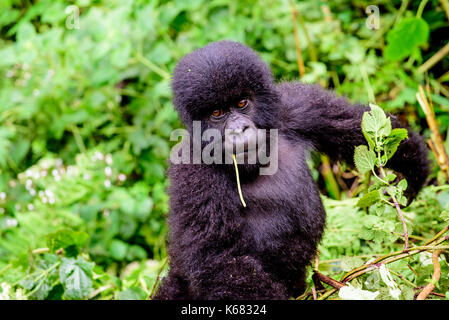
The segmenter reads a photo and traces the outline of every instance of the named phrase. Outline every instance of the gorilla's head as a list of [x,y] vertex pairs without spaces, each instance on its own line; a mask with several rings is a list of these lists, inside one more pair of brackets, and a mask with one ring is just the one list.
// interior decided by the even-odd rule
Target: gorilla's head
[[175,69],[172,84],[174,95],[174,104],[184,124],[192,132],[192,121],[201,121],[202,130],[213,128],[218,129],[225,137],[225,130],[234,132],[233,141],[235,149],[240,144],[247,148],[248,140],[256,139],[253,133],[258,129],[265,129],[278,128],[278,96],[276,92],[272,74],[269,68],[252,49],[240,43],[228,41],[222,41],[209,44],[188,54],[178,63]]

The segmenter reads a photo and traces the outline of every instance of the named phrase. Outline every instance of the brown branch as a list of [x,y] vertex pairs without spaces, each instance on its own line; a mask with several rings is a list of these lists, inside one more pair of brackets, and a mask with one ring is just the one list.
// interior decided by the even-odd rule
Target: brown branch
[[345,286],[347,286],[346,285],[321,273],[317,271],[314,271],[314,276],[320,281],[331,286],[336,289],[339,289]]
[[441,274],[441,268],[439,263],[438,258],[442,251],[438,250],[433,252],[432,256],[432,260],[434,267],[434,271],[431,282],[428,284],[426,286],[421,292],[418,296],[416,300],[425,300],[430,293],[435,289],[435,284],[439,281]]
[[408,251],[409,241],[408,232],[405,220],[404,214],[399,205],[395,197],[393,198],[394,204],[394,205],[402,223],[404,232],[404,237],[405,245],[403,251],[406,252]]
[[445,173],[447,181],[449,182],[449,158],[446,153],[443,140],[439,131],[438,123],[437,123],[435,115],[432,104],[428,101],[422,86],[419,86],[419,91],[416,95],[418,101],[426,117],[426,120],[432,132],[431,137],[432,142],[430,145],[433,153],[434,153],[440,167],[443,172]]
[[[393,262],[416,254],[425,251],[430,251],[434,250],[439,251],[444,250],[448,250],[449,246],[437,246],[445,241],[449,240],[449,236],[442,237],[449,229],[449,225],[448,225],[436,235],[425,242],[422,246],[418,246],[409,248],[408,252],[399,251],[388,254],[380,257],[371,263],[354,269],[344,275],[339,283],[344,284],[365,273],[378,267],[380,263],[388,264]],[[325,300],[330,296],[338,291],[340,289],[334,288],[321,295],[317,300]],[[303,295],[300,297],[307,296],[308,295]],[[432,247],[429,245],[433,243]]]

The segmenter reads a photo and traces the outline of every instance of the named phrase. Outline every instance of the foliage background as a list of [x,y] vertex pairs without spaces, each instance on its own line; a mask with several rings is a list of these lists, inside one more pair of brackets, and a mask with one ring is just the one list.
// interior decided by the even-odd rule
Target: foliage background
[[[448,42],[449,12],[444,10],[447,1],[343,1],[295,1],[297,16],[292,24],[292,3],[287,0],[266,1],[262,0],[227,1],[221,0],[121,0],[103,1],[1,0],[0,7],[0,297],[6,299],[144,299],[150,296],[160,271],[167,270],[165,244],[166,225],[164,218],[168,211],[166,168],[171,145],[170,132],[181,125],[171,103],[170,76],[177,61],[185,54],[212,41],[230,39],[243,42],[257,50],[270,66],[278,80],[291,80],[299,77],[293,25],[297,28],[306,73],[300,80],[318,83],[348,97],[352,101],[375,102],[429,138],[430,132],[415,95],[419,84],[427,83],[431,91],[440,132],[445,138],[449,125],[449,57],[444,57],[425,72],[418,68]],[[393,211],[380,215],[355,207],[360,192],[358,176],[344,165],[329,163],[326,158],[314,155],[311,167],[326,204],[328,215],[326,236],[320,247],[320,270],[335,276],[360,264],[374,253],[388,253],[401,247],[400,224]],[[449,194],[444,176],[431,153],[433,164],[429,185],[406,212],[415,241],[434,235],[446,224]],[[413,298],[413,291],[429,282],[433,269],[425,254],[399,261],[391,267],[405,279],[395,278],[404,287],[402,298]],[[377,5],[380,11],[380,30],[366,28],[367,5]],[[443,276],[434,298],[448,297],[448,262],[442,259]],[[79,29],[74,27],[70,5],[79,7]],[[379,284],[385,298],[389,292]]]

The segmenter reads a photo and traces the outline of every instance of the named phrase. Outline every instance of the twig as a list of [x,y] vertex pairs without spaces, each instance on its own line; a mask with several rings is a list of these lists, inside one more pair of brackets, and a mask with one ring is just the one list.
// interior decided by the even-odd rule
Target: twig
[[431,282],[428,284],[426,286],[421,292],[418,296],[416,300],[425,300],[430,293],[435,289],[435,284],[439,281],[441,274],[441,268],[439,263],[438,258],[441,252],[442,251],[438,250],[433,252],[432,256],[432,260],[434,267],[434,271]]
[[408,238],[408,232],[404,216],[404,214],[399,205],[395,197],[393,199],[394,205],[402,223],[404,231],[404,237],[405,245],[403,251],[406,252],[407,252],[409,244]]
[[245,209],[247,205],[246,204],[244,200],[241,188],[240,180],[239,175],[238,167],[236,158],[235,154],[232,154],[235,170],[236,174],[236,178],[237,182],[238,190],[239,197],[244,208],[245,206]]
[[51,250],[48,248],[40,248],[33,250],[32,253],[35,254],[40,254],[49,252]]
[[438,51],[430,58],[423,64],[418,68],[418,72],[420,73],[424,73],[425,72],[431,68],[442,59],[449,53],[449,41],[445,46]]
[[155,282],[153,286],[150,294],[149,297],[152,298],[155,290],[160,279],[160,276],[164,268],[168,261],[168,258],[165,258],[165,260],[160,269],[157,275]]
[[317,52],[316,54],[316,49],[311,39],[307,28],[304,20],[300,12],[296,10],[296,14],[298,18],[300,24],[303,30],[307,40],[310,57],[311,60],[314,61],[318,61]]
[[421,1],[418,7],[416,16],[417,18],[421,18],[423,12],[426,5],[429,0],[421,0]]
[[345,286],[347,286],[346,285],[336,280],[324,275],[317,271],[314,271],[314,274],[318,280],[322,282],[331,286],[336,289],[339,289]]
[[449,4],[448,0],[440,0],[441,3],[444,10],[446,14],[446,16],[449,22]]
[[112,288],[114,286],[111,284],[107,284],[109,285],[102,286],[97,289],[90,294],[88,298],[88,299],[92,299],[96,296],[102,292],[107,290],[108,289]]
[[296,24],[297,11],[296,10],[293,0],[290,0],[290,3],[292,15],[292,25],[294,34],[295,44],[297,54],[298,68],[300,75],[302,78],[305,74],[305,68],[303,59],[302,54],[302,49],[301,51],[299,36]]
[[317,295],[315,287],[312,287],[312,291],[313,299],[316,300],[317,300]]
[[447,181],[449,181],[449,158],[445,150],[444,143],[439,130],[432,104],[428,101],[423,88],[420,84],[419,91],[416,95],[418,101],[426,117],[426,120],[432,132],[431,136],[432,144],[430,146],[435,155],[436,158],[441,169],[444,173],[446,177]]

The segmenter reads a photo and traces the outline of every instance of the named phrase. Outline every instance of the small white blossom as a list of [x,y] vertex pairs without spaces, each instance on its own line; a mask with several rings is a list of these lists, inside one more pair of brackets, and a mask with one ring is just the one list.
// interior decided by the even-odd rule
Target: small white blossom
[[29,190],[32,186],[33,181],[31,179],[27,179],[26,182],[26,189]]
[[104,171],[105,171],[105,175],[109,177],[110,175],[111,177],[112,171],[111,167],[107,166]]
[[104,182],[104,186],[107,188],[111,187],[111,181],[108,179],[107,178]]
[[45,80],[46,82],[50,81],[55,74],[55,71],[51,69],[49,69],[46,76]]
[[12,218],[6,218],[6,226],[11,227],[16,227],[18,224],[17,220]]
[[48,197],[54,197],[54,194],[51,190],[47,189],[46,188],[45,193]]
[[112,165],[113,161],[112,156],[111,154],[107,154],[105,158],[105,162],[109,165]]
[[95,157],[99,160],[103,160],[104,158],[104,156],[101,152],[97,151],[95,153]]
[[344,300],[373,300],[379,295],[379,291],[372,292],[367,290],[363,290],[358,288],[353,287],[353,286],[349,284],[346,286],[342,287],[339,291],[339,297]]
[[4,200],[6,197],[6,193],[4,192],[0,192],[0,200]]
[[31,211],[35,209],[35,208],[33,204],[28,204],[27,207],[29,211]]
[[30,195],[34,197],[36,194],[36,190],[32,188],[29,190]]
[[16,181],[12,180],[9,181],[9,186],[12,188],[16,187],[17,184]]
[[2,290],[0,293],[0,300],[11,300],[10,295],[9,297],[9,292],[11,288],[12,287],[5,282],[2,282],[0,286]]
[[122,182],[126,180],[126,175],[122,173],[118,175],[118,180]]
[[398,286],[396,282],[392,278],[391,274],[385,264],[381,264],[379,268],[379,272],[382,279],[384,283],[388,286],[390,295],[395,299],[398,300],[401,293],[401,291]]

